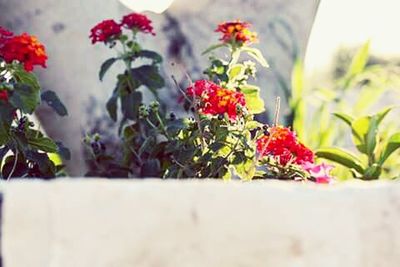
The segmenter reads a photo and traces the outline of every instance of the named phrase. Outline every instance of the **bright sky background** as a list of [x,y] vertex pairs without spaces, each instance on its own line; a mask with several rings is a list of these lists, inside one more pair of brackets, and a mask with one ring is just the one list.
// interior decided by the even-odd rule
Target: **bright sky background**
[[350,46],[360,44],[370,39],[372,52],[384,55],[393,55],[400,56],[400,0],[321,0],[321,2],[311,36],[305,62],[306,72],[311,73],[321,68],[328,66],[331,61],[332,55],[339,46]]

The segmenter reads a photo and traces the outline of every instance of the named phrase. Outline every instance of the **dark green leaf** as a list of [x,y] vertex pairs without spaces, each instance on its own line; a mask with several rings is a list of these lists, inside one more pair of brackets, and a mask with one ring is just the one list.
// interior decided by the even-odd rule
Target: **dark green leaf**
[[162,56],[159,54],[153,51],[147,50],[142,50],[136,54],[137,57],[141,57],[151,59],[153,62],[153,64],[157,64],[162,62]]
[[220,142],[216,142],[212,143],[209,147],[209,149],[210,149],[214,152],[218,152],[220,150],[224,147],[225,147],[225,144]]
[[46,102],[51,108],[53,108],[56,113],[60,116],[64,116],[69,115],[65,106],[61,101],[58,96],[54,91],[50,91],[50,90],[42,93],[41,96],[42,101]]
[[58,147],[54,141],[49,138],[45,137],[39,137],[35,138],[29,138],[28,143],[31,147],[45,152],[52,153],[57,153],[58,151]]
[[28,86],[32,88],[36,91],[39,92],[40,90],[40,86],[36,76],[32,73],[31,72],[27,72],[21,67],[16,70],[13,73],[14,78],[16,79],[19,84],[23,84]]
[[141,92],[134,91],[129,94],[121,96],[121,106],[123,115],[128,119],[135,120],[137,120],[138,116],[138,109],[140,105],[142,102],[142,96]]
[[105,74],[109,69],[118,59],[116,58],[111,58],[107,60],[102,64],[99,74],[99,78],[101,82],[102,81],[104,77]]
[[113,121],[117,121],[117,104],[119,95],[119,91],[118,88],[116,88],[113,93],[109,100],[108,100],[106,104],[106,108],[109,114],[109,115]]
[[159,74],[159,70],[157,66],[151,65],[144,65],[137,68],[135,68],[131,69],[131,74],[133,79],[137,80],[142,84],[152,89],[159,89],[163,87],[164,87],[165,83],[163,77]]
[[51,161],[46,153],[41,153],[34,151],[27,151],[26,154],[26,158],[31,161],[35,162],[38,166],[40,173],[35,175],[39,175],[40,177],[47,178],[54,178],[56,173],[56,168],[53,162]]
[[36,107],[40,104],[40,92],[33,87],[29,85],[23,84],[16,84],[13,91],[12,92],[9,99],[10,103],[15,107],[21,109],[23,112],[31,114],[35,111]]

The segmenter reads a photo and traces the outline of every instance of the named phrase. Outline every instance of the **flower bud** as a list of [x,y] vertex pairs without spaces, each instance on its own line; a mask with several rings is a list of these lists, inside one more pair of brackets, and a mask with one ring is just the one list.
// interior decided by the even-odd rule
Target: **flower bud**
[[160,106],[159,102],[157,101],[152,101],[149,106],[150,106],[151,110],[155,112],[157,112]]
[[146,106],[145,105],[141,105],[139,108],[139,117],[142,118],[147,118],[149,116],[149,112]]

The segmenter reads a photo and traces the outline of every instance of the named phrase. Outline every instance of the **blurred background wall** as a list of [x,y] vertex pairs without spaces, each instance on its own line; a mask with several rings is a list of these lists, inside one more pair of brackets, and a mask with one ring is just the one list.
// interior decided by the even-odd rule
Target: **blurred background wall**
[[[113,55],[113,51],[100,45],[92,46],[88,38],[90,28],[102,20],[111,18],[119,20],[123,14],[131,12],[115,0],[0,0],[0,24],[18,33],[26,31],[37,36],[46,45],[49,58],[47,69],[38,71],[43,88],[57,91],[69,110],[69,116],[61,118],[56,116],[44,106],[37,115],[48,134],[56,139],[61,140],[71,149],[73,158],[68,164],[68,170],[71,175],[83,175],[85,167],[81,140],[86,131],[98,131],[111,136],[116,134],[111,123],[105,115],[105,103],[112,91],[115,82],[114,78],[117,70],[107,75],[104,82],[98,82],[98,71],[101,63]],[[163,70],[168,78],[172,73],[183,83],[186,71],[194,80],[202,77],[202,70],[206,67],[207,58],[201,56],[202,51],[219,39],[213,32],[218,23],[228,20],[239,19],[251,22],[254,30],[259,33],[260,41],[259,46],[271,65],[270,69],[260,70],[258,82],[262,89],[262,94],[269,109],[274,105],[274,99],[278,94],[286,103],[290,93],[290,77],[295,58],[303,59],[308,39],[317,9],[320,0],[176,0],[168,11],[160,15],[149,13],[158,34],[154,37],[147,37],[144,41],[146,46],[160,52],[165,58]],[[170,80],[163,94],[174,105],[176,91]],[[283,105],[282,117],[288,115],[289,110]],[[268,113],[262,118],[268,121]],[[170,63],[176,63],[174,68]]]

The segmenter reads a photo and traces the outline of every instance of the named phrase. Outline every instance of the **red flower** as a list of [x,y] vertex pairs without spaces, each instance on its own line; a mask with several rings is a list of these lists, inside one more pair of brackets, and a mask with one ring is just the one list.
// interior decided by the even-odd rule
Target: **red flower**
[[0,26],[0,47],[6,39],[14,35],[13,34],[13,33],[4,28]]
[[212,82],[207,80],[200,80],[195,82],[192,86],[187,89],[187,93],[189,96],[197,98],[200,101],[199,106],[199,112],[206,115],[220,115],[227,114],[231,120],[235,120],[239,114],[238,108],[244,108],[246,105],[245,98],[242,93],[227,89],[223,88]]
[[155,33],[151,24],[152,22],[147,16],[137,13],[132,13],[123,17],[121,24],[123,26],[128,29],[132,29],[135,30],[145,33],[149,33],[153,35],[155,35]]
[[8,102],[8,94],[7,90],[0,90],[0,100],[7,102]]
[[302,164],[307,162],[314,163],[314,155],[312,151],[297,140],[296,134],[288,128],[280,126],[268,128],[268,133],[256,141],[257,151],[263,156],[272,156],[278,159],[279,164],[284,165],[289,163]]
[[10,38],[5,39],[2,47],[0,47],[0,56],[7,62],[5,63],[10,63],[16,60],[23,64],[26,71],[32,71],[35,65],[39,65],[45,68],[46,66],[47,57],[44,45],[39,42],[37,38],[26,33],[21,34],[23,35],[14,36]]
[[218,25],[217,29],[215,31],[223,34],[220,40],[224,42],[224,43],[228,43],[235,42],[241,44],[239,45],[245,44],[249,44],[253,43],[257,41],[257,33],[249,31],[250,24],[246,22],[242,22],[238,20],[237,21],[227,22]]
[[102,42],[106,43],[113,40],[117,38],[121,35],[122,32],[121,27],[118,23],[111,19],[109,20],[105,20],[101,22],[91,29],[91,32],[90,37],[92,40],[92,44],[94,44],[97,42]]

